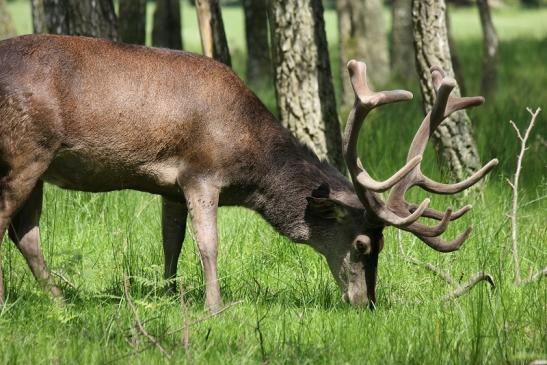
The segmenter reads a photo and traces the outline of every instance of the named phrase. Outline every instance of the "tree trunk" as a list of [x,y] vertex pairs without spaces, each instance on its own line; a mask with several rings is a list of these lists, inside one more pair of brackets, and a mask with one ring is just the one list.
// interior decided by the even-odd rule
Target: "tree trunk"
[[231,59],[224,29],[219,0],[196,0],[196,10],[197,12],[201,38],[202,48],[203,52],[206,56],[214,58],[231,67]]
[[[444,0],[413,0],[413,24],[415,43],[417,69],[420,81],[424,104],[424,108],[426,112],[430,111],[435,98],[435,91],[431,81],[430,66],[439,65],[449,76],[454,77],[454,73],[448,41],[445,12],[446,5]],[[472,135],[471,123],[465,109],[454,113],[441,124],[434,133],[433,142],[438,155],[451,173],[458,179],[462,179],[471,173],[477,171],[480,167],[480,161],[475,142]],[[461,93],[457,86],[453,92],[457,97]]]
[[246,78],[248,83],[254,87],[264,87],[270,85],[272,78],[272,69],[269,44],[268,24],[267,13],[267,5],[266,0],[243,0],[243,6],[245,18],[245,27],[247,47],[247,63]]
[[374,85],[385,84],[389,78],[389,60],[388,47],[383,14],[383,2],[379,0],[337,0],[339,39],[340,70],[343,82],[343,104],[348,105],[353,104],[354,96],[347,72],[346,64],[352,58],[366,62],[370,72],[370,82]]
[[447,32],[447,36],[452,62],[455,78],[457,80],[460,90],[463,95],[466,95],[466,88],[463,69],[462,65],[459,59],[454,39],[452,35],[450,18],[448,8],[447,6],[445,9],[445,17]]
[[154,21],[152,39],[152,44],[157,47],[176,49],[182,49],[183,45],[181,27],[181,12],[179,0],[156,0],[156,9],[154,15]]
[[17,34],[13,20],[10,14],[5,0],[0,0],[0,40],[5,39],[16,36]]
[[119,33],[122,41],[126,43],[144,45],[146,37],[146,0],[119,0],[119,17],[118,21]]
[[498,41],[495,28],[491,18],[490,8],[487,0],[477,0],[484,40],[483,71],[481,86],[481,91],[483,95],[489,97],[494,95],[496,87],[497,75],[496,62]]
[[44,5],[44,0],[32,0],[31,2],[32,8],[33,33],[48,33]]
[[341,152],[341,135],[332,80],[321,0],[272,0],[270,14],[272,37],[272,50],[274,66],[274,77],[277,101],[281,122],[287,127],[304,143],[313,149],[321,159],[327,159],[342,171],[345,169]]
[[391,71],[394,76],[407,82],[416,79],[415,68],[415,55],[413,43],[412,24],[412,16],[411,12],[412,4],[412,0],[394,0],[392,4],[392,22],[391,45]]
[[87,36],[114,40],[118,40],[117,21],[112,0],[95,0],[91,1],[71,0],[43,0],[47,27],[49,33]]

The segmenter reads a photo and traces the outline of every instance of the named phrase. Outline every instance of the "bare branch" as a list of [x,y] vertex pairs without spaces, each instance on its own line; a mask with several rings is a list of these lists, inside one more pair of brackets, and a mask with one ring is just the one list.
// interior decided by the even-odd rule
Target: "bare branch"
[[518,224],[517,220],[518,200],[518,192],[520,175],[522,168],[522,163],[526,149],[526,144],[533,126],[534,127],[537,116],[542,109],[538,107],[534,113],[529,107],[527,110],[531,116],[530,122],[525,132],[524,136],[522,136],[520,131],[514,122],[510,120],[510,123],[515,130],[521,142],[521,148],[517,158],[517,165],[513,181],[509,183],[513,191],[512,206],[510,217],[511,221],[512,257],[513,255],[514,273],[514,282],[519,286],[523,285],[520,272],[520,260],[518,252]]
[[[430,263],[421,261],[411,256],[405,254],[399,232],[398,237],[399,247],[404,260],[415,265],[430,271],[445,281],[450,285],[456,288],[455,290],[442,298],[442,301],[449,301],[457,298],[463,295],[474,287],[478,283],[481,281],[486,281],[490,284],[492,288],[495,288],[495,284],[492,276],[483,272],[479,272],[471,276],[468,282],[459,286],[454,278],[449,273],[444,271]],[[545,270],[547,273],[547,268]]]
[[130,307],[135,317],[136,322],[137,326],[137,330],[146,338],[148,339],[150,343],[156,347],[163,355],[170,359],[171,355],[164,349],[156,338],[148,333],[144,327],[141,320],[136,307],[133,302],[131,297],[129,293],[129,281],[127,275],[124,275],[124,282],[123,280],[124,288],[124,292],[126,300]]
[[529,279],[526,280],[521,282],[521,286],[522,284],[523,286],[529,284],[538,280],[544,276],[547,276],[547,267],[546,267],[532,275]]
[[450,285],[455,286],[456,284],[455,280],[452,277],[449,273],[443,271],[437,267],[432,264],[427,262],[423,262],[411,256],[406,256],[405,255],[404,260],[417,266],[419,266],[433,273],[437,276],[444,280]]
[[62,272],[57,272],[59,271],[52,270],[51,273],[59,278],[65,283],[73,289],[76,290],[78,290],[78,288],[67,278],[66,277]]
[[467,283],[463,284],[457,288],[451,293],[442,298],[442,301],[449,301],[457,298],[463,295],[474,287],[478,282],[485,281],[489,283],[492,289],[496,288],[492,276],[483,272],[478,272],[471,277]]

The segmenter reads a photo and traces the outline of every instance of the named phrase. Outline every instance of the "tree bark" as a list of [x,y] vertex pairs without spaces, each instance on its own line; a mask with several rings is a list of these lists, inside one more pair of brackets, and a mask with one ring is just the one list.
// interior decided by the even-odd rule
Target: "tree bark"
[[337,0],[337,6],[339,41],[340,71],[343,82],[343,104],[348,105],[353,104],[354,96],[347,72],[346,64],[351,59],[364,60],[371,71],[369,79],[372,85],[378,85],[385,84],[389,78],[389,54],[383,14],[383,2],[379,0]]
[[48,33],[44,5],[44,0],[32,0],[31,2],[32,10],[33,32],[36,33]]
[[321,0],[272,0],[270,14],[272,37],[272,49],[274,68],[274,77],[277,101],[281,122],[293,132],[299,140],[310,147],[322,159],[327,159],[342,171],[345,169],[341,151],[342,147],[340,129],[332,80]]
[[231,59],[227,41],[224,29],[219,0],[196,0],[196,8],[201,38],[202,48],[203,52],[206,56],[214,58],[231,67]]
[[122,41],[126,43],[144,45],[146,36],[146,0],[119,0],[119,17],[118,21],[119,33]]
[[43,0],[46,21],[48,33],[59,34],[77,35],[118,40],[117,21],[112,0],[95,0],[91,1],[71,0]]
[[[412,9],[417,68],[420,81],[424,104],[424,108],[426,112],[430,111],[434,102],[436,93],[432,84],[430,72],[430,66],[439,65],[449,76],[454,77],[454,71],[449,47],[445,13],[446,5],[444,0],[413,0]],[[434,133],[433,140],[436,151],[441,160],[452,174],[458,179],[462,179],[471,173],[477,171],[480,167],[480,161],[475,142],[472,135],[471,121],[464,109],[454,113],[441,124]],[[460,91],[457,86],[453,92],[455,96],[460,96]]]
[[398,78],[407,82],[416,79],[415,68],[415,55],[413,43],[412,24],[412,16],[411,12],[412,4],[412,0],[394,0],[392,4],[392,22],[391,45],[391,69],[393,76]]
[[179,0],[156,0],[156,9],[154,15],[154,21],[152,39],[152,44],[157,47],[176,49],[182,49],[183,45],[181,27],[181,10]]
[[245,18],[245,26],[247,49],[247,63],[246,78],[248,83],[254,87],[264,87],[270,85],[272,78],[272,69],[269,44],[268,24],[267,13],[267,5],[266,0],[243,0],[243,6]]
[[483,72],[481,84],[481,93],[485,96],[489,97],[494,95],[496,89],[497,77],[497,70],[496,65],[498,40],[495,28],[491,17],[489,4],[487,0],[477,0],[477,1],[484,40],[483,50],[484,48],[483,63]]
[[0,40],[5,39],[16,36],[17,34],[13,20],[9,11],[5,0],[0,0]]

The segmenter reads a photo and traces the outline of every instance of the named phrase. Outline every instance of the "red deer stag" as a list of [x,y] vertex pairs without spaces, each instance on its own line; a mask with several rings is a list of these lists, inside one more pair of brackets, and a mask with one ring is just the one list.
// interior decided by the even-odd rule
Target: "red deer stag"
[[[359,306],[374,302],[378,256],[383,246],[383,228],[390,225],[411,232],[435,250],[445,252],[457,250],[469,235],[470,228],[454,241],[446,242],[437,237],[446,230],[449,221],[461,217],[470,207],[442,213],[428,208],[429,199],[417,206],[404,201],[405,191],[414,184],[441,195],[457,193],[476,183],[496,164],[496,159],[465,181],[451,185],[437,183],[422,175],[419,163],[429,137],[445,117],[456,110],[483,103],[482,97],[456,98],[448,96],[456,84],[438,69],[432,69],[433,82],[438,90],[435,105],[423,122],[410,148],[407,164],[385,182],[377,182],[370,177],[357,158],[356,147],[359,129],[367,113],[379,105],[411,99],[413,94],[405,91],[372,92],[367,86],[364,63],[349,61],[348,66],[356,98],[345,132],[344,153],[354,185],[330,165],[321,161],[282,126],[232,70],[214,60],[190,53],[128,45],[90,38],[46,35],[30,35],[0,42],[0,243],[6,229],[25,258],[35,277],[56,297],[61,295],[49,274],[39,245],[39,225],[44,181],[69,189],[93,192],[133,189],[163,196],[162,227],[166,278],[174,278],[185,233],[185,222],[189,211],[204,270],[207,305],[214,311],[221,303],[217,272],[217,208],[223,205],[240,205],[257,211],[282,234],[297,242],[309,244],[324,256],[346,300]],[[441,220],[437,226],[427,226],[417,221],[421,216]],[[392,188],[389,198],[384,202],[377,193]],[[5,293],[0,280],[0,298]]]

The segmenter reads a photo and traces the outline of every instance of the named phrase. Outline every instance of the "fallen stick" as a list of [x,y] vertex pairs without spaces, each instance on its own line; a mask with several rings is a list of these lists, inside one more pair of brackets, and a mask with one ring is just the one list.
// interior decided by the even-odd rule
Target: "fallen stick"
[[458,287],[451,293],[442,298],[442,301],[448,301],[453,300],[463,295],[470,290],[477,284],[482,281],[487,281],[494,290],[495,284],[492,276],[486,273],[482,272],[478,272],[471,276],[471,277],[467,283],[463,284]]
[[144,337],[148,339],[151,344],[158,348],[161,353],[165,356],[170,359],[171,355],[164,349],[156,338],[148,333],[144,327],[141,320],[136,307],[133,302],[129,293],[129,287],[128,278],[125,274],[123,283],[124,285],[124,291],[125,297],[136,319],[137,329]]

